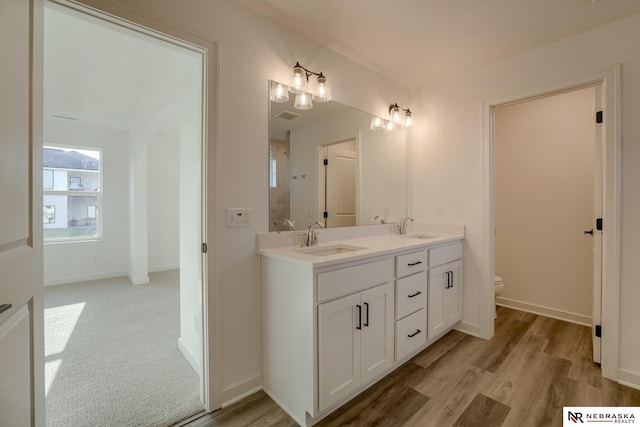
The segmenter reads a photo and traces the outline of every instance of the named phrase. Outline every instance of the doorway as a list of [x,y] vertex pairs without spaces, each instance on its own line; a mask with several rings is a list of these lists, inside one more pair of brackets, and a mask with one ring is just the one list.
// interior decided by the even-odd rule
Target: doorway
[[[205,257],[200,249],[205,239],[206,206],[203,202],[206,171],[204,108],[206,97],[205,75],[207,52],[193,45],[103,16],[88,16],[83,9],[75,10],[48,3],[45,14],[45,143],[76,138],[103,145],[104,161],[102,205],[92,211],[100,225],[101,235],[91,241],[61,244],[45,249],[45,264],[58,252],[76,251],[76,255],[67,258],[86,267],[76,278],[96,267],[105,267],[103,261],[112,263],[92,277],[97,278],[125,274],[131,283],[126,291],[139,293],[159,282],[167,282],[167,274],[147,285],[151,272],[174,269],[179,278],[179,297],[174,297],[180,319],[174,322],[179,331],[174,344],[197,374],[195,389],[202,409],[209,407],[207,371],[208,340],[203,321],[207,319]],[[76,63],[70,59],[56,68],[51,61],[52,40],[46,37],[56,15],[60,19],[73,18],[86,32],[74,36],[72,24],[58,26],[57,30],[69,37],[52,56],[65,57],[65,49],[83,52]],[[120,218],[116,211],[121,211],[128,205],[125,219]],[[133,336],[144,332],[125,329],[121,330]],[[157,316],[163,309],[147,311],[147,315]],[[109,181],[113,177],[126,178],[124,183]],[[172,82],[189,82],[187,87]],[[62,100],[56,103],[47,103],[48,99]],[[95,33],[103,34],[102,38],[92,38]],[[127,239],[124,246],[118,235]],[[178,279],[170,278],[176,286]],[[146,399],[143,393],[134,393]]]
[[344,227],[356,225],[357,205],[357,189],[356,182],[358,161],[357,157],[356,138],[340,142],[318,146],[318,157],[319,161],[318,168],[318,218],[324,218],[325,227]]
[[607,331],[601,338],[601,364],[603,377],[618,381],[619,324],[618,320],[620,284],[619,280],[620,270],[619,252],[620,242],[620,175],[621,145],[619,120],[621,107],[620,84],[620,67],[616,66],[609,69],[522,93],[484,102],[484,121],[485,125],[483,151],[485,173],[483,182],[484,194],[483,231],[484,237],[482,262],[485,267],[482,272],[480,315],[480,336],[487,339],[493,337],[494,323],[493,318],[495,263],[495,169],[494,148],[495,126],[495,108],[506,104],[562,92],[570,91],[591,86],[598,86],[602,87],[600,99],[603,118],[599,132],[602,143],[602,217],[605,225],[602,234],[602,262],[601,321],[602,329]]

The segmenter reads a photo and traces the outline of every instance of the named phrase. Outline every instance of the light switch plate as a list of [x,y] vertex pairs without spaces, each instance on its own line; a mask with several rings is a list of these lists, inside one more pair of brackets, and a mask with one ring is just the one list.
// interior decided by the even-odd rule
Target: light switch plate
[[226,226],[229,228],[239,228],[241,227],[246,228],[250,227],[250,215],[251,209],[241,208],[227,208],[226,221]]

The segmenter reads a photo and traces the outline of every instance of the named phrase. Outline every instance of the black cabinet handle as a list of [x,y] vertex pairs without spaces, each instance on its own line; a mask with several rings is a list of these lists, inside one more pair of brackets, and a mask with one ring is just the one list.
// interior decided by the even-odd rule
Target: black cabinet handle
[[358,326],[356,326],[356,329],[361,330],[362,328],[362,309],[361,305],[357,305],[358,311]]
[[417,329],[413,334],[408,334],[407,337],[411,338],[419,334],[420,332],[421,334],[421,330]]
[[366,311],[365,313],[366,317],[366,321],[364,322],[364,326],[369,327],[369,304],[366,302],[364,303]]
[[12,305],[13,304],[4,304],[0,305],[0,313],[1,313],[10,309],[11,309]]
[[453,271],[450,271],[450,283],[449,288],[453,288],[453,279],[454,275]]
[[450,285],[450,272],[448,271],[445,272],[446,276],[446,282],[445,289],[449,289]]
[[415,262],[406,264],[409,266],[413,266],[418,265],[422,263],[422,261],[417,261]]
[[422,292],[421,291],[417,291],[416,293],[409,295],[408,294],[408,298],[412,298],[422,294]]

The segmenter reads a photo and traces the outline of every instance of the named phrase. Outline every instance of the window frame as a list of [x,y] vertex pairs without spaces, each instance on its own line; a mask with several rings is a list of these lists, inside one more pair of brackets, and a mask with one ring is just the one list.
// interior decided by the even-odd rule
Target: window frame
[[[42,193],[44,205],[44,196],[63,196],[67,197],[80,196],[87,196],[96,197],[96,203],[91,206],[97,206],[96,211],[96,235],[90,236],[82,236],[51,238],[44,237],[45,230],[43,230],[43,241],[44,245],[51,244],[76,243],[98,241],[103,241],[103,224],[104,220],[103,211],[103,198],[104,190],[103,186],[104,176],[104,150],[101,148],[67,144],[59,144],[43,143],[43,148],[56,148],[68,150],[79,150],[99,152],[99,168],[97,172],[89,170],[42,167],[53,171],[54,179],[53,189],[44,189],[44,181]],[[88,173],[98,173],[99,191],[94,191],[75,189],[71,189],[70,180],[74,173]],[[55,190],[55,170],[63,170],[68,172],[66,183],[66,190]],[[67,214],[66,222],[70,221]]]

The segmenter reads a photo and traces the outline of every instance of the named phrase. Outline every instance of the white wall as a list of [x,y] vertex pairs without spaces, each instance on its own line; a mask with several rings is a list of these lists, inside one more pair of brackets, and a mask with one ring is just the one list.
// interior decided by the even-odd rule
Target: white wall
[[[139,0],[134,3],[117,0],[84,0],[88,4],[121,16],[140,17],[162,23],[218,44],[219,99],[215,101],[220,107],[217,123],[210,123],[210,134],[218,137],[218,165],[211,165],[211,175],[215,175],[218,190],[216,201],[210,201],[209,225],[217,240],[210,242],[210,255],[215,257],[217,271],[209,273],[209,287],[216,287],[220,305],[220,349],[222,402],[232,399],[261,385],[261,303],[255,235],[268,230],[268,80],[288,81],[290,70],[296,61],[313,70],[321,70],[331,80],[332,94],[336,101],[385,117],[390,103],[409,104],[409,90],[332,51],[250,12],[231,1],[193,0],[186,5],[168,0]],[[252,208],[252,223],[250,228],[229,229],[225,227],[225,209],[231,207]]]
[[44,244],[44,262],[45,284],[57,284],[98,278],[118,276],[126,274],[128,266],[128,201],[126,189],[128,185],[128,135],[125,131],[103,127],[87,125],[77,122],[51,118],[44,120],[44,132],[45,144],[55,144],[102,149],[102,165],[103,171],[102,204],[99,214],[103,220],[102,239],[98,241]]
[[593,285],[593,237],[582,233],[592,228],[594,220],[594,156],[596,151],[594,109],[595,87],[495,108],[495,126],[494,150],[495,164],[495,273],[503,278],[505,290],[496,301],[504,305],[550,315],[566,320],[591,325]]
[[426,82],[420,96],[420,105],[415,108],[420,114],[412,158],[413,214],[423,222],[466,223],[467,237],[464,252],[464,306],[463,321],[471,327],[480,325],[479,289],[484,238],[483,233],[483,102],[517,94],[607,69],[622,63],[622,131],[623,139],[622,184],[621,300],[620,312],[621,328],[619,366],[622,379],[640,386],[640,343],[637,332],[640,327],[640,311],[636,308],[640,297],[640,221],[640,197],[635,184],[640,181],[640,103],[640,53],[637,42],[640,38],[640,14],[474,70],[465,70],[444,81]]

